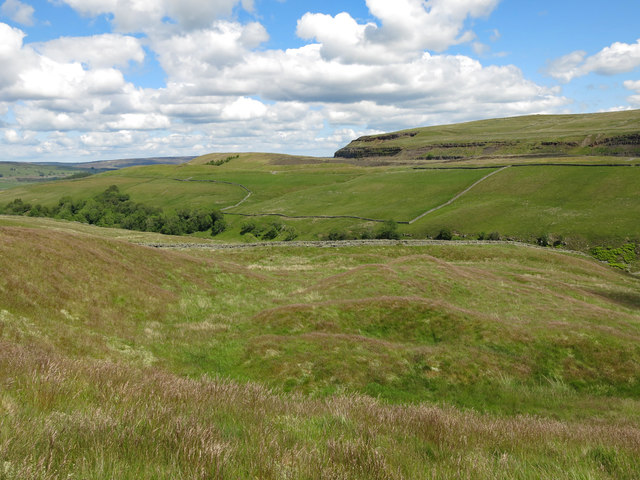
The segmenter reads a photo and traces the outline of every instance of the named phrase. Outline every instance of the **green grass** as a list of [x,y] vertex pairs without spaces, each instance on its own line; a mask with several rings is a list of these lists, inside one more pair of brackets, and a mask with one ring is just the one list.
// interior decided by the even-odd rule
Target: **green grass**
[[640,168],[576,167],[553,167],[531,166],[505,170],[478,185],[474,189],[451,205],[431,214],[415,225],[415,235],[435,234],[444,225],[458,232],[472,235],[482,232],[497,231],[506,236],[532,241],[539,235],[548,234],[562,235],[572,248],[583,249],[588,245],[609,244],[619,245],[625,241],[640,239],[640,233],[636,219],[640,217],[640,192],[636,186],[640,183]]
[[[180,248],[184,245],[257,240],[239,232],[247,217],[226,215],[230,228],[214,239],[207,235],[175,237],[40,218],[0,216],[0,479],[218,478],[477,479],[636,479],[640,464],[640,278],[574,252],[501,243],[408,245],[379,244],[320,248],[298,245],[225,249]],[[232,207],[252,192],[242,204],[226,211],[296,215],[349,215],[406,221],[446,201],[495,170],[496,158],[464,160],[487,168],[472,170],[418,170],[406,165],[368,166],[329,160],[267,154],[210,154],[186,164],[127,168],[82,179],[20,186],[0,192],[0,205],[16,199],[53,206],[62,195],[84,200],[114,184],[136,201],[165,209]],[[405,238],[432,237],[445,227],[457,238],[474,238],[482,232],[533,242],[541,235],[585,252],[595,245],[613,247],[640,242],[639,168],[528,166],[500,170],[445,207],[399,229]],[[420,130],[419,135],[392,140],[420,149],[419,142],[505,141],[503,154],[520,154],[544,143],[596,140],[635,131],[638,111],[589,116],[523,117]],[[275,219],[295,228],[301,240],[324,238],[333,229],[355,236],[380,225],[356,219]],[[630,248],[597,249],[601,258],[639,268]],[[611,157],[579,157],[571,162],[610,163]],[[445,147],[447,151],[478,154],[479,146]],[[135,244],[174,244],[174,249],[152,248]],[[275,217],[256,217],[264,227]],[[536,161],[555,164],[552,154]],[[532,160],[512,158],[514,164]]]
[[[40,328],[61,349],[89,317],[97,335],[72,342],[74,351],[91,352],[99,338],[102,343],[94,356],[132,355],[139,360],[150,359],[181,375],[219,375],[265,383],[275,388],[315,395],[343,392],[375,394],[392,401],[448,401],[459,406],[500,411],[503,407],[491,403],[489,394],[504,390],[508,397],[519,390],[548,389],[550,379],[588,396],[610,395],[628,399],[640,394],[637,366],[639,352],[633,343],[638,336],[638,281],[588,260],[515,246],[350,247],[329,252],[314,248],[260,249],[233,251],[194,250],[179,254],[94,240],[84,235],[14,228],[7,230],[3,245],[7,273],[3,279],[4,307],[13,318],[42,318]],[[540,413],[538,404],[521,403],[517,412],[508,407],[507,413]],[[565,408],[565,416],[581,415],[581,408]],[[594,350],[593,345],[607,345],[607,351]],[[30,246],[30,253],[20,253],[24,243]]]
[[[627,242],[640,243],[638,177],[640,170],[633,156],[601,156],[620,152],[577,151],[566,157],[565,147],[570,143],[602,145],[618,148],[610,139],[622,136],[631,145],[635,141],[640,111],[585,115],[533,116],[491,120],[407,131],[417,135],[359,142],[369,144],[388,143],[405,149],[397,161],[375,166],[375,162],[288,156],[276,154],[208,154],[181,165],[159,165],[126,168],[81,179],[19,186],[0,192],[0,205],[20,197],[25,202],[52,206],[63,196],[86,200],[114,183],[134,201],[173,211],[183,208],[223,208],[230,228],[216,239],[222,241],[255,241],[253,236],[239,234],[247,215],[258,215],[257,222],[267,229],[274,218],[263,214],[284,215],[280,221],[295,229],[299,240],[326,239],[330,232],[340,232],[349,237],[371,234],[378,225],[365,219],[407,222],[427,211],[443,204],[495,170],[496,165],[519,165],[495,174],[444,208],[433,212],[411,225],[400,225],[400,235],[412,238],[435,237],[443,227],[464,238],[475,238],[481,233],[497,232],[504,237],[531,243],[542,236],[559,239],[571,248],[586,252],[595,246],[618,247]],[[436,143],[444,150],[468,149],[462,162],[426,161],[418,165],[462,165],[480,167],[475,169],[417,169],[407,155],[424,154]],[[479,151],[489,148],[487,142],[501,142],[508,151],[489,153]],[[532,145],[543,146],[534,159],[530,157]],[[555,163],[587,164],[591,166],[554,166]],[[291,218],[285,217],[359,217],[364,218]],[[612,163],[626,167],[593,166]]]
[[[457,162],[478,156],[507,157],[532,155],[543,156],[553,156],[559,154],[574,155],[619,155],[637,157],[640,153],[640,147],[637,136],[639,132],[640,110],[604,113],[582,115],[538,115],[486,120],[450,125],[411,129],[391,134],[367,137],[353,141],[344,149],[354,151],[370,148],[398,148],[402,150],[397,156],[397,160],[427,160],[433,163],[443,163],[437,157],[450,157],[450,161]],[[612,142],[606,140],[635,134],[635,140],[627,138],[622,143],[620,138]]]
[[59,478],[70,473],[81,478],[283,478],[449,478],[458,475],[480,478],[632,478],[639,467],[640,280],[583,257],[536,248],[498,245],[370,246],[323,249],[305,247],[167,251],[143,247],[110,238],[112,230],[41,219],[9,218],[2,223],[23,222],[23,226],[0,227],[0,415],[0,478]]
[[[237,185],[215,182],[229,182],[246,186],[253,194],[240,206],[225,209],[229,230],[217,238],[222,241],[236,241],[250,239],[239,234],[246,217],[232,215],[274,213],[292,216],[350,216],[406,222],[428,210],[443,203],[496,169],[460,170],[417,170],[407,167],[360,167],[330,164],[308,165],[274,165],[245,153],[241,158],[220,166],[197,165],[135,167],[76,180],[24,186],[0,192],[0,205],[16,198],[35,204],[54,205],[63,195],[86,200],[114,183],[135,201],[172,211],[181,208],[224,208],[234,206],[247,195],[247,191]],[[617,247],[626,242],[638,242],[640,237],[638,184],[640,168],[527,166],[501,171],[479,184],[450,205],[426,216],[410,226],[400,225],[400,233],[415,238],[435,237],[442,228],[449,228],[459,235],[475,239],[479,233],[499,232],[503,237],[530,242],[542,235],[561,236],[570,248],[585,251],[596,245]],[[355,235],[376,229],[376,224],[354,219],[283,219],[279,220],[296,229],[299,239],[322,239],[335,229]],[[273,221],[273,217],[257,217],[256,222],[264,224]]]
[[39,165],[17,162],[0,162],[0,190],[4,190],[10,188],[23,185],[55,179],[72,175],[82,170],[75,168],[67,168],[59,166]]
[[[258,194],[256,198],[229,212],[254,213],[252,212],[270,212],[294,215],[356,215],[370,218],[383,219],[410,220],[426,210],[445,202],[454,195],[491,171],[491,169],[481,170],[431,171],[394,170],[374,171],[357,177],[297,190],[261,202]],[[295,172],[291,176],[300,174]]]

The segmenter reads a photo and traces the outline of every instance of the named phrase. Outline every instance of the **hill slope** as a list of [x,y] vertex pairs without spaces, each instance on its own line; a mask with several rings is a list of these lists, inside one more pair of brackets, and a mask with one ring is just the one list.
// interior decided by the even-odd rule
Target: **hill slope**
[[[639,366],[640,314],[639,281],[585,259],[533,248],[509,246],[353,247],[328,250],[311,248],[165,251],[131,245],[93,235],[41,229],[0,227],[0,350],[0,458],[4,478],[58,478],[70,474],[84,478],[317,478],[396,479],[445,478],[460,475],[476,478],[632,478],[640,467]],[[408,401],[419,405],[388,405]]]
[[398,132],[362,137],[355,140],[335,153],[336,158],[391,157],[397,160],[445,161],[454,162],[476,157],[505,157],[579,155],[616,156],[640,156],[640,110],[580,115],[541,115],[485,120],[452,125],[411,129]]
[[[640,190],[640,161],[633,157],[607,156],[561,156],[567,144],[593,137],[598,145],[634,148],[639,111],[602,114],[559,116],[533,116],[413,130],[414,136],[388,134],[363,142],[394,145],[402,151],[384,166],[377,160],[335,160],[261,153],[211,154],[199,157],[186,164],[132,167],[80,179],[21,186],[0,192],[0,208],[18,198],[32,205],[54,206],[65,196],[80,204],[115,184],[133,200],[171,213],[185,209],[221,209],[229,228],[216,238],[222,241],[254,241],[258,239],[291,239],[366,238],[378,235],[385,220],[398,222],[398,234],[405,238],[432,238],[448,228],[456,236],[468,239],[489,236],[531,242],[544,237],[584,252],[595,246],[618,247],[626,243],[640,244]],[[462,159],[414,161],[420,150],[446,144],[445,150],[466,149]],[[506,153],[506,143],[488,156],[485,142],[511,142]],[[555,156],[531,157],[535,145],[551,151]],[[81,213],[71,213],[63,218],[88,221]]]

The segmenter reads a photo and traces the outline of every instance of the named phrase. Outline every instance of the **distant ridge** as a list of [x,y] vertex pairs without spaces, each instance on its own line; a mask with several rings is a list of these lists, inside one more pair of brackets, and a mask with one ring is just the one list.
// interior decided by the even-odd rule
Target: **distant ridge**
[[537,115],[485,120],[449,125],[418,128],[383,134],[360,137],[335,153],[334,158],[362,159],[383,157],[391,161],[454,162],[477,158],[574,156],[640,156],[640,109],[631,111],[568,115]]
[[195,156],[182,156],[178,157],[158,157],[136,158],[121,159],[74,163],[52,162],[38,162],[37,165],[48,165],[61,166],[85,169],[106,170],[115,170],[128,167],[163,164],[168,164],[172,165],[185,163],[197,157]]

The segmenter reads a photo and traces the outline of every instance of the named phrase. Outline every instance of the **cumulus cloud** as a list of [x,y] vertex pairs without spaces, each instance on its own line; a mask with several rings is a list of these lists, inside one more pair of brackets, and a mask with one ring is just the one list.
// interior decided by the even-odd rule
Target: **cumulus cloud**
[[[490,14],[500,0],[400,0],[392,5],[387,0],[367,0],[370,12],[380,22],[361,24],[346,13],[335,16],[308,13],[299,20],[297,33],[313,42],[287,50],[263,49],[269,34],[259,22],[242,22],[219,18],[238,5],[251,10],[251,1],[227,0],[205,2],[193,0],[61,0],[90,16],[112,14],[113,26],[123,32],[144,31],[145,35],[106,34],[87,37],[71,37],[24,45],[24,32],[0,23],[0,59],[5,67],[0,72],[0,105],[9,101],[12,114],[0,140],[15,156],[27,152],[26,140],[38,139],[40,152],[51,157],[72,152],[133,156],[191,154],[195,152],[255,150],[327,155],[358,135],[424,125],[498,116],[555,111],[567,102],[558,89],[544,88],[526,79],[518,68],[511,66],[487,66],[466,56],[434,53],[475,37],[466,27],[468,19]],[[122,71],[132,63],[146,65],[145,47],[154,53],[167,78],[163,88],[140,88],[128,81]]]
[[489,105],[500,105],[500,109],[539,111],[547,110],[564,102],[558,95],[558,90],[541,87],[525,79],[520,70],[514,67],[483,67],[480,62],[464,56],[434,55],[425,52],[418,58],[402,64],[401,69],[397,64],[383,65],[343,64],[336,60],[327,60],[322,54],[322,46],[315,44],[296,49],[281,51],[253,52],[245,56],[242,62],[211,73],[208,77],[199,77],[194,73],[202,71],[197,62],[193,68],[183,64],[182,74],[194,80],[185,89],[193,95],[256,95],[274,101],[300,101],[310,104],[356,104],[367,101],[379,105],[391,105],[412,109],[430,109],[456,101],[460,109],[471,116],[482,116]]
[[264,117],[267,111],[267,107],[261,102],[252,98],[241,97],[223,108],[221,115],[221,120],[247,120]]
[[164,70],[169,76],[172,82],[197,82],[199,78],[207,78],[214,75],[218,75],[221,68],[239,62],[251,50],[268,40],[268,34],[262,25],[258,23],[250,23],[246,25],[242,25],[236,22],[218,21],[209,28],[186,33],[167,36],[153,36],[151,42],[153,48],[158,55],[158,59]]
[[440,52],[453,45],[472,40],[475,36],[472,31],[464,31],[465,21],[469,18],[475,18],[488,15],[498,4],[500,0],[399,0],[392,2],[385,0],[366,0],[369,11],[381,22],[380,26],[375,23],[360,24],[347,13],[341,13],[333,17],[329,15],[308,13],[298,21],[297,32],[299,37],[310,40],[314,39],[322,45],[322,54],[327,59],[337,59],[345,63],[386,63],[403,61],[421,54],[425,50]]
[[34,24],[34,8],[31,6],[23,3],[18,0],[6,0],[0,8],[0,13],[9,18],[15,22],[23,25],[30,26]]
[[629,97],[628,98],[629,103],[637,107],[640,107],[640,80],[634,81],[629,80],[624,82],[624,87],[629,90],[635,91],[637,93]]
[[118,130],[154,130],[167,128],[170,126],[170,122],[169,118],[163,115],[154,113],[125,113],[118,116],[117,120],[106,123],[107,128],[117,131]]
[[122,32],[148,32],[168,23],[174,23],[179,28],[188,30],[206,27],[215,20],[223,16],[229,16],[236,5],[241,5],[247,10],[253,10],[253,0],[107,0],[61,0],[82,14],[93,17],[105,14],[112,15],[114,28]]
[[587,56],[587,52],[581,51],[574,51],[551,62],[547,68],[547,73],[553,77],[563,82],[568,82],[578,77],[593,73],[604,75],[613,75],[629,72],[640,66],[640,39],[634,44],[629,44],[620,42],[616,42],[591,56]]
[[115,34],[103,34],[86,37],[63,37],[46,42],[31,45],[44,56],[61,63],[81,62],[93,68],[126,67],[131,61],[142,63],[146,57],[140,39],[134,37]]

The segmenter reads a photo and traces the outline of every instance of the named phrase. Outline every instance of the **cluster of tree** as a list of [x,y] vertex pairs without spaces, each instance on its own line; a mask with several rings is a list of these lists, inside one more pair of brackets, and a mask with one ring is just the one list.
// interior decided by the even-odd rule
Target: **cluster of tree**
[[240,157],[240,155],[235,155],[233,156],[229,156],[223,159],[217,160],[212,160],[206,163],[206,165],[220,166],[231,161]]
[[48,217],[82,222],[104,227],[116,227],[132,230],[156,232],[164,234],[177,235],[190,234],[196,232],[204,232],[211,229],[212,235],[216,235],[224,231],[227,226],[222,213],[218,210],[184,209],[169,214],[165,213],[159,208],[133,202],[128,194],[120,192],[117,186],[112,185],[103,192],[87,200],[75,200],[70,197],[62,197],[54,207],[47,207],[39,204],[33,205],[24,202],[20,199],[16,199],[6,205],[0,212],[13,215],[25,215],[35,217]]
[[263,240],[273,240],[280,236],[285,241],[291,241],[297,238],[298,233],[295,228],[285,225],[277,220],[264,224],[258,223],[252,220],[249,220],[242,223],[240,233],[242,235],[250,234]]

